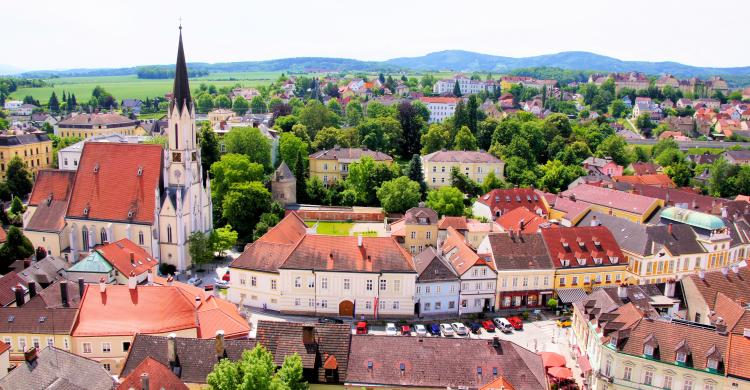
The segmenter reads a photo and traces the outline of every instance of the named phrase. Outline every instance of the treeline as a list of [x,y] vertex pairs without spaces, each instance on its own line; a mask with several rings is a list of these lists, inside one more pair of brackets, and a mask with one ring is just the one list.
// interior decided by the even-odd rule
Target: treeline
[[4,104],[5,101],[9,95],[17,90],[17,89],[27,87],[44,87],[48,85],[44,80],[36,79],[13,78],[9,77],[0,77],[0,104]]
[[[136,74],[139,79],[169,79],[174,78],[175,73],[173,68],[167,67],[158,67],[152,66],[150,67],[141,67],[137,68]],[[201,69],[197,69],[193,70],[188,70],[189,77],[196,77],[207,76],[209,73],[209,71]]]
[[573,82],[587,82],[590,75],[595,72],[591,71],[584,71],[564,69],[555,67],[529,67],[516,69],[509,72],[511,75],[518,76],[533,77],[539,79],[553,79],[558,81],[562,85],[563,85]]

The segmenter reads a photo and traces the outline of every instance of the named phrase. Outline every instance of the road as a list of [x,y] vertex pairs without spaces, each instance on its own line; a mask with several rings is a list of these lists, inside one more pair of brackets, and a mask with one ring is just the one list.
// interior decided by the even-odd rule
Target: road
[[[735,142],[713,141],[700,141],[695,140],[691,141],[676,141],[680,148],[680,149],[685,150],[692,148],[708,148],[727,149],[733,146],[740,146],[744,148],[750,148],[750,142]],[[628,139],[626,140],[629,144],[638,145],[654,145],[659,141],[656,139]]]

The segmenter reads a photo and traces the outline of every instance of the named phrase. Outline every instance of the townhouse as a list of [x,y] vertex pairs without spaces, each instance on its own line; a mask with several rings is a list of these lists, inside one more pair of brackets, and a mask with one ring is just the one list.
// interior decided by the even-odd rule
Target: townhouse
[[389,165],[393,162],[393,158],[385,153],[369,150],[366,148],[345,148],[335,147],[332,149],[326,149],[318,151],[309,155],[309,171],[310,177],[317,177],[326,185],[331,184],[336,181],[343,180],[348,176],[350,163],[359,162],[364,157],[372,158],[375,162],[384,163]]
[[457,217],[451,216],[445,216],[438,222],[438,239],[441,243],[447,236],[448,228],[452,226],[455,230],[464,235],[466,242],[473,248],[477,248],[488,234],[502,232],[503,230],[502,226],[494,222],[484,222],[480,220],[467,218],[464,216]]
[[687,309],[686,318],[697,323],[711,324],[713,315],[722,310],[722,298],[737,302],[750,302],[750,269],[746,267],[733,266],[728,269],[724,269],[689,275],[682,279],[682,289]]
[[32,174],[32,176],[36,176],[39,170],[50,167],[52,163],[52,154],[53,150],[52,141],[47,134],[40,132],[15,134],[4,133],[0,134],[0,178],[5,178],[9,164],[16,157],[20,158]]
[[439,250],[433,247],[427,247],[424,251],[413,257],[417,273],[415,303],[418,316],[443,315],[458,315],[459,292],[461,287],[460,279],[453,266],[443,255]]
[[495,305],[497,274],[494,263],[490,254],[478,254],[466,242],[464,236],[450,226],[447,230],[447,235],[442,245],[441,250],[445,257],[449,261],[460,278],[461,286],[459,293],[459,315],[469,313],[487,312],[492,310]]
[[494,233],[487,236],[483,242],[479,245],[478,252],[490,254],[496,267],[497,273],[497,287],[495,303],[495,309],[514,309],[528,307],[534,308],[546,305],[547,301],[554,296],[555,269],[540,233],[525,233],[521,230],[511,230],[507,233]]
[[430,114],[428,123],[441,123],[446,119],[453,116],[460,98],[448,97],[420,97],[420,101],[426,105]]
[[428,186],[433,189],[451,185],[451,170],[456,167],[460,173],[464,174],[472,180],[481,184],[489,173],[493,172],[496,177],[500,179],[504,179],[504,167],[505,163],[501,160],[489,153],[480,151],[437,151],[421,157],[424,179]]
[[522,207],[540,216],[546,216],[549,212],[550,206],[544,196],[538,191],[532,188],[515,188],[511,189],[495,189],[477,198],[472,207],[472,213],[477,216],[484,217],[488,219],[493,220],[517,208]]
[[418,207],[411,208],[404,213],[404,217],[393,223],[389,227],[393,238],[413,255],[420,253],[426,248],[431,247],[437,247],[438,239],[438,214],[430,208],[424,207],[424,203],[420,203]]

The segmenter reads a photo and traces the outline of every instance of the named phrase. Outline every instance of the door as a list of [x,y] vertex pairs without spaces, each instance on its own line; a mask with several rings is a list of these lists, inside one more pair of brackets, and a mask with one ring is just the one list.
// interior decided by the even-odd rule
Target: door
[[352,317],[354,312],[354,306],[353,302],[347,300],[343,300],[339,305],[339,316],[341,316]]

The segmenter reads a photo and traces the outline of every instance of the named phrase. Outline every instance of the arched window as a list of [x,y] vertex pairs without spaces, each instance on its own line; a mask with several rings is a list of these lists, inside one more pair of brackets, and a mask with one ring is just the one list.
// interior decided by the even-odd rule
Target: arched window
[[138,238],[139,245],[144,245],[144,236],[143,231],[139,231]]
[[172,230],[171,225],[168,225],[167,228],[167,241],[168,243],[172,243]]
[[100,239],[102,244],[105,244],[109,242],[106,230],[103,228],[101,228],[100,233]]
[[175,124],[175,148],[178,149],[179,149],[179,137],[178,124]]
[[85,226],[83,227],[82,228],[82,247],[84,252],[89,250],[89,243],[88,230]]

